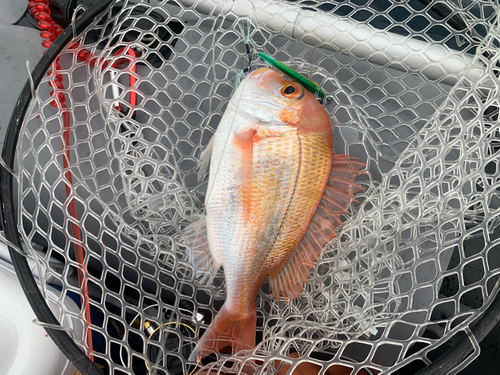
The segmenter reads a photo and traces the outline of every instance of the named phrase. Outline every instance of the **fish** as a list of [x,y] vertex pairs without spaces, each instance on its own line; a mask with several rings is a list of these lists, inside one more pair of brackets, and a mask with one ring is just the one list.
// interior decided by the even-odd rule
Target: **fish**
[[200,283],[210,284],[222,265],[226,282],[226,300],[188,358],[195,362],[230,345],[234,352],[255,348],[256,331],[256,296],[267,277],[273,294],[277,300],[290,301],[299,295],[324,246],[336,236],[335,228],[342,223],[341,216],[345,214],[356,193],[364,189],[354,181],[366,165],[343,154],[334,154],[332,126],[329,115],[313,94],[291,78],[271,68],[262,68],[252,72],[244,78],[229,101],[218,127],[208,145],[201,155],[200,177],[204,175],[210,165],[205,205],[205,214],[186,228],[182,240]]

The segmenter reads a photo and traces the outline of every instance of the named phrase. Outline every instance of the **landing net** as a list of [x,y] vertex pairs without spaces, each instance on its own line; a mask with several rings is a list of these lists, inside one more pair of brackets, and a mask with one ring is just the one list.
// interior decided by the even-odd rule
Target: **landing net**
[[[256,348],[245,352],[212,356],[201,364],[215,370],[238,371],[246,364],[267,375],[310,362],[322,373],[333,366],[343,366],[364,373],[397,372],[410,373],[428,366],[459,341],[470,340],[473,354],[455,364],[457,372],[479,355],[479,346],[471,330],[496,295],[500,270],[500,194],[499,53],[498,6],[489,1],[403,2],[355,1],[338,2],[210,1],[179,0],[159,2],[118,1],[60,54],[57,65],[41,82],[22,127],[17,150],[19,232],[37,263],[40,278],[60,290],[58,299],[46,292],[45,296],[60,322],[74,332],[76,342],[111,374],[191,374],[195,365],[186,358],[225,300],[225,280],[221,270],[210,287],[199,285],[180,239],[183,229],[202,213],[207,181],[197,181],[200,155],[210,139],[245,69],[267,66],[256,54],[261,51],[292,67],[317,84],[333,99],[323,104],[328,113],[336,118],[334,150],[365,161],[369,173],[358,180],[367,190],[359,194],[336,238],[324,249],[300,297],[289,303],[275,301],[266,281],[256,301],[258,315]],[[64,97],[67,110],[53,103],[56,97]],[[70,113],[70,128],[65,127],[63,112]],[[69,308],[72,299],[81,307]]]

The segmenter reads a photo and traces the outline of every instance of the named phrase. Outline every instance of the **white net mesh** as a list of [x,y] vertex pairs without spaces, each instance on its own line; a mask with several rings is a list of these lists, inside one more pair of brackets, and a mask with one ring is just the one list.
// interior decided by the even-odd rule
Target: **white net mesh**
[[[59,300],[46,296],[49,305],[58,307],[60,323],[73,329],[78,343],[110,374],[189,374],[195,366],[186,359],[225,299],[224,273],[220,271],[212,286],[199,286],[180,240],[183,229],[202,211],[206,181],[197,182],[198,158],[214,132],[241,74],[252,56],[252,69],[266,64],[255,58],[255,51],[265,53],[298,69],[317,83],[334,99],[324,107],[339,120],[334,132],[336,153],[347,153],[364,161],[370,174],[359,179],[365,188],[336,238],[324,250],[299,298],[289,303],[276,302],[265,283],[257,299],[257,348],[244,353],[216,355],[202,362],[213,369],[241,368],[242,361],[269,375],[310,361],[323,373],[337,365],[371,374],[389,370],[407,373],[423,368],[460,340],[469,339],[476,350],[468,361],[480,353],[469,328],[494,297],[500,268],[499,197],[499,36],[496,21],[498,6],[488,1],[451,0],[445,4],[413,1],[276,2],[266,1],[221,2],[180,0],[157,3],[118,2],[74,41],[80,44],[63,50],[51,75],[42,80],[20,133],[18,152],[19,229],[26,243],[42,245],[32,247],[43,278],[61,289]],[[65,128],[62,109],[51,105],[55,95],[64,96],[72,126]],[[87,281],[91,319],[86,314],[79,279]],[[70,297],[84,307],[73,312],[65,301]],[[83,248],[84,268],[77,260],[79,247]],[[92,331],[92,352],[89,347],[87,326]],[[65,152],[70,152],[70,166],[65,166]],[[443,6],[452,12],[443,20]]]

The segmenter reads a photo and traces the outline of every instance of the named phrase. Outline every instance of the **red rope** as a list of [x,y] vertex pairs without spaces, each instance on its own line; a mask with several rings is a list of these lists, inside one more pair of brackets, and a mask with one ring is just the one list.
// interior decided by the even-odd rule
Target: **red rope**
[[28,9],[30,13],[38,24],[38,27],[42,30],[39,35],[43,38],[42,45],[43,47],[48,48],[52,43],[63,31],[62,27],[57,24],[52,18],[50,14],[49,0],[30,0],[28,3]]
[[[81,243],[81,238],[79,226],[71,220],[70,221],[71,234],[76,239],[77,243],[74,243],[76,261],[82,266],[77,272],[79,284],[84,301],[83,300],[82,306],[84,306],[85,313],[85,317],[88,323],[88,328],[87,343],[91,352],[93,348],[91,325],[90,302],[88,287],[87,268],[84,259],[84,252]],[[72,179],[70,159],[70,114],[64,102],[58,96],[58,102],[63,110],[63,121],[64,125],[63,136],[63,145],[64,149],[63,162],[63,166],[65,171],[65,177],[69,184],[65,184],[66,196],[69,197],[73,186]],[[76,208],[75,199],[72,197],[68,204],[68,211],[70,216],[78,222],[78,218]],[[64,98],[64,95],[60,95]]]
[[[64,151],[63,160],[63,166],[65,171],[65,177],[69,184],[65,184],[67,197],[71,196],[72,177],[70,159],[70,112],[65,104],[66,98],[64,93],[56,91],[64,89],[63,80],[63,76],[55,72],[60,69],[59,58],[56,59],[53,65],[53,70],[47,72],[48,75],[53,75],[53,80],[48,83],[55,89],[50,91],[50,95],[56,98],[50,104],[55,107],[62,108],[63,124],[63,147]],[[77,272],[80,289],[83,297],[82,306],[88,326],[87,331],[87,342],[90,352],[93,350],[90,307],[90,300],[88,290],[87,268],[84,261],[84,252],[80,243],[82,242],[79,227],[70,219],[70,230],[77,243],[74,243],[75,255],[76,261],[80,264],[81,268]],[[42,46],[48,48],[57,37],[62,33],[63,29],[52,19],[48,5],[48,0],[31,0],[28,4],[28,9],[41,30],[40,35],[43,39]],[[78,222],[75,200],[72,197],[68,204],[68,211],[70,216],[77,222]]]
[[[64,175],[69,184],[65,184],[66,196],[70,198],[73,184],[72,179],[70,157],[70,113],[65,103],[66,99],[65,94],[59,90],[64,90],[63,80],[63,76],[57,73],[61,68],[59,62],[59,57],[55,59],[52,69],[46,73],[53,78],[48,84],[54,89],[49,92],[54,99],[50,104],[55,107],[61,108],[63,119],[63,146],[64,152],[63,159]],[[80,229],[76,223],[78,219],[75,200],[73,197],[68,203],[68,214],[75,220],[70,220],[70,228],[72,236],[77,240],[74,244],[76,262],[82,267],[77,271],[79,284],[83,301],[82,306],[84,310],[85,318],[88,324],[87,333],[87,343],[91,353],[93,349],[91,325],[90,304],[90,300],[88,290],[87,268],[85,262],[84,251],[80,243],[82,243]],[[41,30],[40,35],[43,39],[42,46],[48,48],[63,31],[62,27],[57,24],[51,17],[48,0],[29,0],[28,7],[30,13],[37,22]],[[96,61],[95,55],[86,49],[82,49],[77,52],[77,59],[93,66]],[[136,55],[133,49],[122,47],[113,54],[115,56],[125,53],[135,59]],[[136,106],[137,102],[137,93],[131,89],[129,96],[131,106]],[[133,87],[137,80],[133,74],[129,74],[129,86]],[[111,65],[114,67],[127,61],[129,59],[118,59]],[[131,71],[135,73],[137,70],[136,64],[132,62]],[[68,49],[77,49],[80,44],[74,43]],[[104,62],[103,67],[108,66]]]

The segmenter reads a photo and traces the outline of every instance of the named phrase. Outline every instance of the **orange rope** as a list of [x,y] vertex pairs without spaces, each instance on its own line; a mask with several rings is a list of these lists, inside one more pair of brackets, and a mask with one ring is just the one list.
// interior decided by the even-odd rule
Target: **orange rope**
[[[70,167],[70,149],[69,145],[70,133],[70,112],[65,104],[66,98],[63,93],[56,93],[57,89],[64,89],[62,74],[58,74],[54,71],[48,71],[47,75],[53,75],[53,80],[49,83],[54,89],[49,94],[55,98],[51,103],[51,105],[62,109],[63,123],[63,147],[64,151],[63,162],[63,166],[66,171],[64,176],[70,185],[66,184],[66,194],[68,198],[71,194],[72,178]],[[87,343],[91,353],[93,350],[90,307],[90,301],[88,290],[87,268],[84,261],[84,252],[81,244],[81,237],[79,227],[70,219],[71,233],[78,243],[74,243],[75,255],[76,260],[82,268],[77,271],[79,284],[83,298],[82,305],[87,323]],[[52,19],[48,5],[48,0],[31,0],[28,4],[28,8],[30,13],[37,22],[41,30],[40,35],[43,38],[42,45],[47,49],[57,37],[62,33],[63,29]],[[70,216],[78,222],[75,201],[73,197],[68,204],[68,211]],[[60,69],[58,57],[53,64],[53,70]]]
[[[67,198],[70,198],[73,184],[72,179],[70,157],[70,112],[65,104],[66,98],[64,93],[56,91],[64,89],[63,80],[63,76],[56,71],[60,69],[59,58],[57,58],[53,65],[53,69],[46,73],[52,77],[52,81],[48,84],[54,88],[49,94],[55,99],[50,103],[52,106],[61,108],[63,119],[63,166],[65,171],[64,175],[68,183],[65,186]],[[88,290],[88,280],[87,276],[88,272],[85,262],[84,250],[81,245],[82,241],[79,227],[74,221],[78,222],[75,200],[72,197],[68,203],[68,214],[75,220],[70,220],[70,230],[77,243],[74,243],[75,255],[76,260],[81,267],[77,272],[80,289],[83,297],[82,306],[88,326],[87,327],[87,343],[91,353],[93,350],[90,307],[90,300]],[[56,23],[50,15],[49,0],[30,0],[28,4],[28,9],[41,30],[40,35],[43,39],[42,46],[48,48],[63,31],[62,27]],[[85,49],[81,49],[77,54],[77,59],[91,65],[95,64],[96,60],[95,56],[89,51]],[[136,55],[133,49],[124,47],[117,50],[114,54],[115,56],[121,53],[126,53],[135,59]],[[131,106],[137,105],[137,93],[132,90],[129,97]],[[133,87],[137,80],[131,73],[129,76],[129,86]],[[74,49],[78,48],[79,44],[74,42],[68,49]],[[135,73],[137,70],[136,64],[131,65],[131,71]],[[118,60],[111,66],[117,66],[123,62]],[[89,358],[93,359],[92,354]]]

